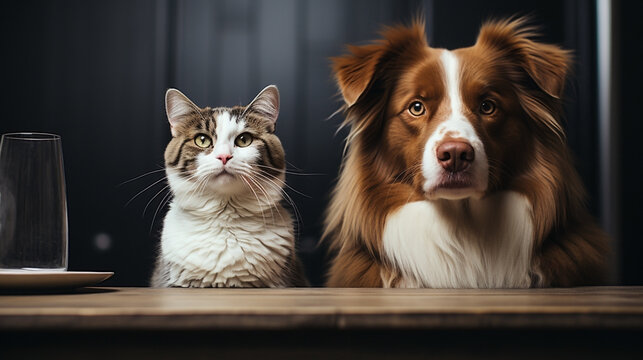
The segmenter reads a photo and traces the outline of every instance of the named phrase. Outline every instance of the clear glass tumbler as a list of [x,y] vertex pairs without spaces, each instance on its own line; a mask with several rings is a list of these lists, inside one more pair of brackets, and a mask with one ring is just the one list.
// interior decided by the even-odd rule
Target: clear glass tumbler
[[66,195],[61,140],[59,135],[39,133],[9,133],[3,135],[0,142],[0,270],[59,270],[63,271],[67,269],[68,240]]

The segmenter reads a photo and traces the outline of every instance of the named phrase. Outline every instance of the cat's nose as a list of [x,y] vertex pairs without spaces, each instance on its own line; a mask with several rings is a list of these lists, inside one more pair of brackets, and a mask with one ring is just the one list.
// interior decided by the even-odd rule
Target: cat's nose
[[232,157],[232,155],[228,154],[222,154],[215,156],[222,161],[223,165],[225,165]]

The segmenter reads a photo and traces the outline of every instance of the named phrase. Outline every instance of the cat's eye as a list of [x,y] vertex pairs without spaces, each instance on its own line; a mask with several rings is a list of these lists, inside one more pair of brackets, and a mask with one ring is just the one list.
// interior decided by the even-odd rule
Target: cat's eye
[[420,116],[424,114],[426,110],[425,109],[424,105],[419,101],[413,101],[409,106],[408,110],[411,115],[416,116]]
[[481,114],[486,115],[490,115],[494,113],[496,109],[496,105],[494,101],[489,99],[486,99],[481,102],[479,110]]
[[245,147],[249,146],[252,142],[253,138],[251,134],[246,132],[239,135],[235,140],[235,145],[239,147]]
[[203,134],[199,134],[195,136],[194,141],[197,146],[201,148],[206,148],[212,145],[212,139],[208,136]]

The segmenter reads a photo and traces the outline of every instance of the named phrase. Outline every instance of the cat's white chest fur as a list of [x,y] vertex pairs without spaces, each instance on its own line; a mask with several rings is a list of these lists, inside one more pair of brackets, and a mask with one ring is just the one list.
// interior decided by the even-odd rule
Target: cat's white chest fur
[[193,287],[285,287],[283,272],[286,267],[294,245],[294,238],[289,214],[279,206],[267,211],[264,223],[261,213],[257,214],[242,207],[220,203],[196,212],[187,211],[178,206],[172,206],[166,216],[161,241],[161,256],[165,264],[165,286]]
[[[448,201],[418,201],[404,205],[388,217],[383,235],[384,252],[400,271],[402,278],[395,285],[401,287],[469,288],[522,288],[531,286],[529,273],[533,240],[533,224],[531,216],[532,206],[526,197],[514,192],[501,192],[478,200]],[[387,287],[387,279],[383,279]]]

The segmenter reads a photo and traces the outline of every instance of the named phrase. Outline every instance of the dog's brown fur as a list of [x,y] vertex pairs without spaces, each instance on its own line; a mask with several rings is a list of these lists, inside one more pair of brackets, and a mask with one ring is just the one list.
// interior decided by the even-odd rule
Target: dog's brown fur
[[[476,126],[476,131],[483,138],[490,161],[488,194],[498,191],[511,190],[525,195],[532,204],[535,243],[532,254],[532,286],[569,286],[600,283],[604,276],[608,238],[595,224],[585,208],[583,186],[572,164],[561,123],[561,98],[571,60],[568,52],[552,45],[535,42],[533,29],[526,26],[524,18],[486,23],[482,28],[476,43],[472,48],[459,49],[463,68],[477,70],[463,72],[464,82],[472,87],[493,80],[499,87],[498,91],[506,100],[506,111],[490,121]],[[328,286],[355,287],[395,286],[398,273],[393,264],[383,255],[381,235],[388,215],[409,201],[426,200],[422,192],[420,171],[408,171],[419,165],[424,141],[436,125],[428,119],[439,118],[442,107],[438,102],[427,107],[435,110],[423,121],[404,118],[404,93],[421,90],[429,101],[439,101],[444,87],[434,80],[439,69],[430,66],[437,50],[427,46],[423,22],[417,21],[412,26],[389,28],[383,32],[383,39],[370,45],[349,47],[350,54],[333,59],[336,79],[345,101],[345,125],[350,127],[346,154],[326,217],[325,239],[329,242],[334,257],[327,282]],[[477,89],[464,89],[463,93],[475,93]]]

